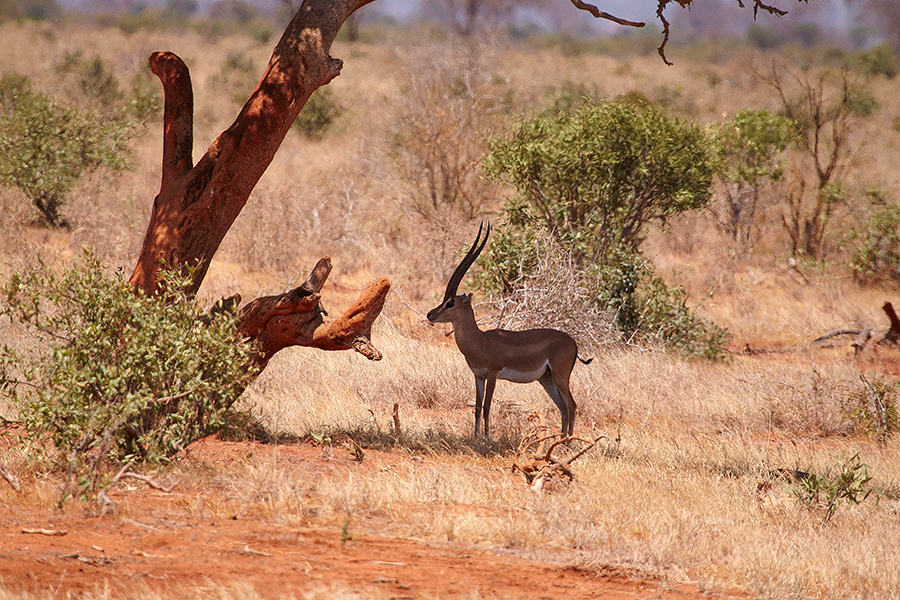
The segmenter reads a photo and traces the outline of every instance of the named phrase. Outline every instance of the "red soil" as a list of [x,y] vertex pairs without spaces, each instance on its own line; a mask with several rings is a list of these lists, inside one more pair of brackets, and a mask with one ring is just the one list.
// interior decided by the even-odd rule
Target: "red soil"
[[[91,516],[83,506],[70,502],[65,512],[27,503],[0,505],[0,589],[57,597],[76,597],[107,588],[113,597],[131,595],[140,591],[160,592],[173,597],[196,597],[199,589],[221,586],[247,586],[265,598],[303,597],[304,593],[319,591],[319,597],[351,592],[365,598],[455,598],[576,599],[603,598],[626,600],[641,598],[689,599],[745,597],[739,593],[704,594],[692,586],[669,587],[652,580],[636,580],[609,568],[589,571],[528,560],[456,544],[438,544],[386,537],[363,524],[353,527],[352,538],[342,543],[341,528],[291,526],[264,518],[239,516],[212,518],[186,508],[200,494],[214,501],[217,489],[188,485],[169,494],[139,485],[109,495],[119,507],[105,516]],[[194,445],[184,460],[220,467],[254,454],[277,452],[279,457],[300,463],[315,477],[326,475],[340,459],[322,457],[321,449],[304,444],[278,446],[205,440]],[[396,454],[368,452],[366,462],[398,462],[410,459]]]

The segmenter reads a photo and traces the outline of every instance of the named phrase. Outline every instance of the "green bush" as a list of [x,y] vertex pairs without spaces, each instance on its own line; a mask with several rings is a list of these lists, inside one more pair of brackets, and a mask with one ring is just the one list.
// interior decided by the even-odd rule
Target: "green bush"
[[597,269],[594,279],[594,289],[599,290],[594,301],[605,310],[614,312],[616,326],[623,339],[631,343],[648,346],[658,346],[687,358],[701,358],[713,360],[725,359],[725,346],[730,336],[726,329],[701,318],[686,306],[687,294],[682,287],[670,287],[653,270],[649,262],[635,254],[629,255],[622,254]]
[[[202,313],[188,297],[172,292],[165,302],[137,291],[120,276],[105,276],[97,258],[87,252],[82,263],[58,277],[45,265],[13,276],[5,286],[5,303],[0,313],[33,333],[37,342],[28,354],[4,344],[0,356],[0,389],[17,407],[29,438],[39,449],[56,449],[67,476],[59,505],[72,493],[88,496],[108,484],[108,466],[136,463],[159,464],[193,441],[223,428],[235,401],[254,376],[249,345],[238,338],[231,314],[212,316]],[[188,281],[169,273],[164,280],[168,290],[182,289]]]
[[105,120],[96,113],[63,106],[48,96],[34,90],[27,80],[15,74],[6,74],[0,83],[0,183],[19,188],[39,211],[46,223],[52,226],[66,225],[59,211],[67,196],[85,173],[104,168],[113,171],[125,169],[130,152],[127,142],[132,133],[132,124],[117,119]]
[[312,139],[322,139],[337,118],[341,117],[342,109],[335,99],[332,89],[323,87],[316,90],[309,99],[292,125],[294,129],[306,137]]
[[745,109],[729,120],[715,125],[712,129],[715,156],[717,161],[717,178],[721,181],[725,205],[725,214],[720,216],[721,223],[734,239],[749,243],[759,207],[760,193],[765,183],[780,180],[784,169],[780,156],[797,137],[796,126],[792,120],[776,115],[764,110],[756,111]]
[[584,261],[602,260],[620,247],[635,252],[641,241],[644,226],[653,221],[665,223],[666,219],[684,211],[704,207],[710,199],[710,187],[713,170],[708,141],[700,128],[689,122],[675,118],[652,106],[640,107],[629,103],[609,101],[583,107],[574,114],[550,114],[522,123],[512,139],[495,141],[485,162],[488,173],[515,186],[519,194],[504,209],[509,225],[518,228],[538,227],[546,230],[565,247],[571,249]]
[[[481,259],[483,271],[477,283],[487,292],[496,292],[505,297],[522,297],[521,286],[546,259],[545,238],[553,246],[549,252],[567,256],[579,276],[568,279],[591,291],[582,303],[586,314],[603,313],[611,316],[619,335],[627,342],[659,345],[691,357],[722,358],[726,331],[702,320],[685,307],[686,292],[679,288],[669,289],[638,252],[644,226],[651,221],[665,222],[670,216],[707,205],[713,166],[708,140],[697,126],[674,118],[648,104],[621,101],[592,104],[567,101],[556,103],[534,120],[522,123],[513,139],[495,142],[486,161],[488,172],[513,184],[519,192],[503,204],[502,219]],[[567,298],[574,293],[561,282],[554,295]]]
[[107,64],[98,55],[91,58],[85,58],[81,52],[70,52],[65,54],[56,68],[57,74],[73,76],[76,95],[86,99],[91,103],[103,107],[110,107],[118,103],[122,96],[118,80]]
[[871,190],[867,193],[872,209],[865,224],[860,228],[853,230],[850,238],[854,248],[851,263],[855,278],[866,283],[900,279],[900,205],[887,199],[881,191]]
[[900,71],[900,64],[892,46],[886,42],[858,54],[853,65],[856,69],[867,75],[882,75],[889,79],[893,79]]
[[56,70],[63,80],[66,100],[71,105],[88,107],[104,121],[117,120],[124,123],[131,119],[142,121],[147,117],[161,112],[160,90],[158,80],[146,69],[139,70],[132,79],[129,89],[125,90],[110,66],[99,56],[88,58],[81,52],[67,52],[56,66]]
[[875,96],[866,90],[861,89],[859,90],[852,90],[847,96],[847,107],[849,111],[858,116],[863,117],[868,117],[873,115],[879,107],[879,103]]

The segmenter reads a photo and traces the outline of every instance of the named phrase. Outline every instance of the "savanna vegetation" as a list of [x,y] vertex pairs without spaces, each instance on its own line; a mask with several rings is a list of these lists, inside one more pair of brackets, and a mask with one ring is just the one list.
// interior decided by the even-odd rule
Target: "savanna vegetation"
[[[314,444],[348,454],[365,468],[367,449],[423,458],[396,471],[358,470],[350,477],[313,481],[252,456],[237,472],[191,473],[195,485],[217,485],[222,516],[239,506],[263,519],[327,526],[389,521],[391,535],[490,547],[592,570],[606,567],[706,589],[739,588],[761,598],[894,598],[900,588],[900,464],[897,439],[900,354],[888,345],[856,356],[849,345],[824,348],[807,342],[836,329],[887,328],[881,304],[894,299],[900,267],[897,160],[900,131],[896,54],[887,46],[861,50],[767,43],[756,29],[747,40],[708,41],[668,48],[669,67],[655,53],[660,39],[639,34],[587,42],[560,36],[458,37],[425,26],[411,32],[373,23],[331,48],[345,63],[341,75],[311,97],[228,232],[194,295],[186,273],[163,275],[164,303],[132,290],[123,277],[135,264],[160,183],[162,95],[146,64],[151,51],[172,50],[189,65],[194,90],[193,149],[204,150],[233,120],[271,55],[272,37],[255,17],[167,29],[149,13],[103,23],[10,21],[0,24],[4,60],[0,77],[0,252],[3,434],[16,440],[0,453],[2,502],[15,505],[101,506],[125,469],[162,477],[190,468],[171,459],[193,440],[215,430],[227,438]],[[460,289],[475,291],[483,326],[553,326],[570,332],[593,362],[575,367],[576,433],[601,443],[572,465],[576,476],[536,493],[523,481],[497,477],[543,413],[554,430],[556,412],[538,385],[500,384],[495,397],[494,442],[471,438],[471,374],[443,331],[423,321],[482,220],[491,220],[496,231],[479,264]],[[334,265],[323,302],[337,315],[378,275],[388,275],[393,287],[371,336],[384,358],[375,364],[358,355],[292,347],[276,353],[259,375],[225,305],[206,311],[222,298],[267,296],[297,287],[326,254]],[[444,506],[503,508],[489,513],[429,509],[437,501]]]

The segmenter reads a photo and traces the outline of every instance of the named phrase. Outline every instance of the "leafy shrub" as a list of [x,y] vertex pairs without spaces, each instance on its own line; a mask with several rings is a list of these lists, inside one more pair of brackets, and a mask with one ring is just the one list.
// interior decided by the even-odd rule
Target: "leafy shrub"
[[900,412],[898,408],[897,398],[900,391],[900,384],[894,383],[887,383],[878,379],[871,380],[862,377],[862,388],[858,391],[849,394],[848,402],[844,407],[844,415],[855,427],[858,433],[874,438],[881,444],[886,444],[888,436],[900,431]]
[[854,62],[854,67],[863,73],[869,75],[882,75],[889,79],[893,79],[900,71],[900,62],[895,54],[892,46],[887,43],[883,43],[863,52],[859,53]]
[[[644,225],[653,220],[663,222],[672,215],[707,204],[713,165],[705,136],[696,126],[676,119],[647,104],[620,102],[584,103],[572,113],[572,103],[556,104],[537,118],[521,125],[512,140],[495,142],[486,163],[488,172],[513,184],[519,192],[503,205],[503,218],[480,261],[484,269],[478,283],[487,292],[498,292],[506,301],[528,295],[526,287],[551,255],[563,256],[579,276],[570,279],[577,287],[559,281],[550,294],[559,300],[574,295],[581,297],[586,322],[594,321],[593,314],[602,314],[626,342],[660,345],[688,356],[722,357],[726,331],[701,320],[683,305],[687,296],[681,288],[669,289],[638,252]],[[557,105],[563,113],[552,112]]]
[[44,220],[53,227],[66,224],[59,211],[67,196],[85,173],[104,168],[113,171],[125,169],[130,151],[126,143],[132,132],[132,125],[126,121],[106,120],[91,112],[63,106],[48,96],[34,90],[27,80],[14,74],[6,74],[0,82],[0,161],[0,183],[19,188],[40,212]]
[[488,173],[515,186],[519,194],[503,207],[510,226],[525,229],[536,226],[545,229],[566,248],[572,249],[581,261],[603,260],[618,248],[635,251],[640,243],[644,226],[653,221],[665,222],[667,218],[684,211],[703,207],[708,203],[713,172],[708,140],[698,127],[689,122],[674,118],[653,106],[639,107],[622,102],[609,101],[583,107],[575,114],[546,115],[522,123],[512,139],[495,141],[485,162]]
[[900,205],[887,199],[881,191],[872,189],[867,193],[872,209],[864,226],[851,232],[851,240],[855,247],[851,260],[851,265],[855,277],[860,281],[869,283],[900,278]]
[[[124,463],[160,463],[193,441],[223,428],[232,406],[254,375],[250,359],[251,348],[237,337],[232,315],[205,316],[186,296],[172,292],[165,302],[136,291],[121,276],[105,276],[98,260],[87,252],[82,264],[57,277],[47,265],[11,277],[5,288],[5,301],[1,314],[27,328],[37,339],[33,351],[25,354],[4,344],[0,356],[0,389],[17,407],[30,440],[40,448],[56,448],[67,475],[59,505],[72,493],[90,494],[104,487],[104,465]],[[164,281],[168,290],[182,289],[188,281],[169,273]]]
[[321,87],[315,91],[309,99],[292,125],[294,129],[306,137],[312,139],[322,139],[336,120],[340,117],[342,110],[337,102],[331,89],[326,87]]
[[861,117],[868,117],[875,113],[879,106],[879,104],[875,96],[866,90],[852,90],[852,93],[848,94],[847,101],[848,110],[854,114]]
[[127,99],[127,113],[136,119],[143,120],[148,117],[159,115],[162,111],[162,104],[160,97],[158,80],[146,70],[141,70],[132,78],[130,93]]
[[546,233],[513,231],[501,226],[482,256],[481,263],[484,268],[475,277],[476,285],[486,292],[499,294],[494,304],[501,317],[500,326],[516,328],[549,327],[561,329],[592,346],[621,342],[643,346],[657,346],[688,358],[723,359],[729,335],[727,330],[698,316],[686,306],[687,294],[682,287],[670,288],[653,270],[651,264],[636,253],[617,252],[603,262],[586,266],[578,264],[572,254],[550,239]]
[[725,357],[725,344],[729,338],[728,330],[701,318],[686,306],[687,294],[682,287],[669,287],[662,278],[655,274],[650,263],[636,254],[621,254],[595,271],[594,289],[598,290],[595,302],[606,310],[614,312],[616,325],[623,339],[633,344],[658,346],[686,357],[720,360]]
[[766,182],[779,181],[784,171],[780,156],[796,137],[796,127],[791,120],[764,110],[756,111],[745,109],[732,119],[716,125],[712,130],[717,167],[716,174],[721,183],[725,202],[725,215],[720,215],[719,221],[734,239],[749,242],[759,209],[760,193]]
[[76,89],[76,93],[94,103],[106,107],[114,106],[121,97],[119,82],[111,70],[101,57],[85,58],[81,52],[65,53],[56,70],[60,75],[72,75]]
[[800,503],[810,509],[821,509],[824,514],[823,520],[828,521],[833,517],[842,500],[848,504],[859,504],[868,498],[872,492],[868,485],[872,478],[868,473],[868,466],[861,462],[858,452],[846,461],[840,461],[837,474],[832,475],[830,471],[805,474],[796,485],[791,486],[790,489]]

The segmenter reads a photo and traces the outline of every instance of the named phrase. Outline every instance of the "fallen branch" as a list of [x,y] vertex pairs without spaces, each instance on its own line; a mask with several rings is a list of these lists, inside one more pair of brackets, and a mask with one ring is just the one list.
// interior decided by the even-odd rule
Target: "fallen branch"
[[151,477],[135,473],[130,470],[133,464],[131,460],[124,464],[105,489],[101,489],[97,496],[97,503],[103,514],[116,508],[118,504],[107,496],[106,490],[114,487],[124,476],[142,481],[152,488],[162,491],[166,493],[171,493],[175,487],[181,481],[177,481],[169,486],[161,484]]
[[828,341],[840,336],[853,336],[851,343],[857,354],[885,343],[895,345],[900,341],[900,319],[890,302],[885,302],[882,308],[890,322],[890,327],[886,330],[875,330],[871,328],[855,329],[839,329],[821,336],[810,342],[807,346],[831,347],[836,344],[824,344]]
[[[513,472],[519,471],[523,474],[528,484],[534,489],[538,491],[542,490],[545,483],[555,475],[559,474],[563,475],[570,481],[575,480],[575,475],[571,467],[572,463],[594,447],[606,435],[601,435],[592,440],[560,434],[546,434],[543,428],[538,428],[524,436],[517,449],[512,468]],[[587,444],[569,458],[559,459],[553,456],[554,451],[561,445],[568,445],[574,442],[580,442]],[[549,447],[545,448],[546,442],[550,442]]]
[[128,471],[123,474],[124,477],[128,477],[142,481],[148,484],[152,488],[162,491],[166,493],[171,493],[180,481],[177,481],[169,486],[165,486],[157,482],[151,477],[134,473],[129,471]]
[[21,531],[26,534],[36,534],[50,536],[62,536],[67,535],[67,530],[58,530],[39,528],[23,528]]
[[[900,345],[900,320],[890,302],[885,302],[882,308],[891,323],[890,328],[878,330],[871,328],[847,329],[838,329],[820,336],[809,342],[799,345],[774,348],[752,348],[748,343],[740,350],[734,351],[739,354],[750,355],[785,353],[812,348],[832,348],[847,344],[853,346],[856,355],[884,344]],[[849,341],[834,340],[843,336],[849,336]]]

